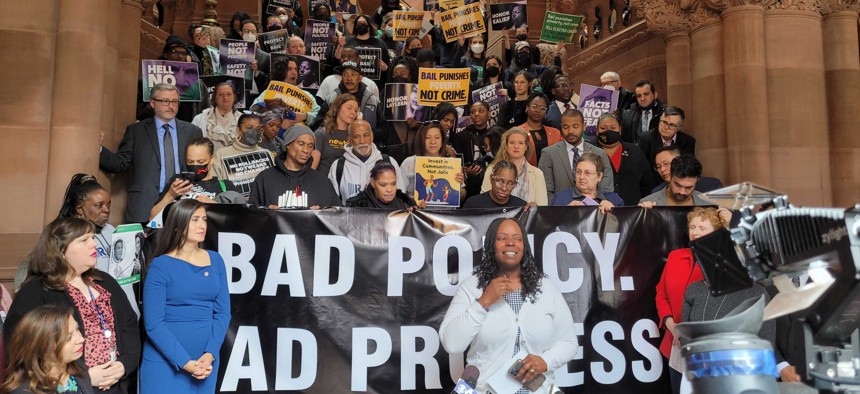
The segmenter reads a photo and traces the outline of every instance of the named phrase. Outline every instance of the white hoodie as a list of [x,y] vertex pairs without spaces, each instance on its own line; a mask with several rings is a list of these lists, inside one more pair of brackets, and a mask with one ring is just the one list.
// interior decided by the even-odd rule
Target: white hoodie
[[[360,193],[369,182],[371,170],[379,160],[382,160],[382,154],[373,143],[372,146],[372,151],[368,159],[364,161],[358,158],[353,151],[353,147],[349,145],[345,145],[345,151],[342,159],[338,159],[333,162],[330,168],[328,176],[335,190],[341,198],[343,204],[350,198]],[[399,166],[394,158],[389,157],[389,160],[396,170],[397,184],[398,188],[405,193],[406,187],[405,178],[401,172]],[[345,160],[341,182],[338,185],[337,178],[337,174],[338,160]]]

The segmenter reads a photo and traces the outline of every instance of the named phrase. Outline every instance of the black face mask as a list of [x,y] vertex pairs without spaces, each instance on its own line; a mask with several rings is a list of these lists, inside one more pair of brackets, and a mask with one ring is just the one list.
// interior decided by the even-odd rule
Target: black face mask
[[321,15],[316,15],[312,18],[316,20],[326,21],[330,21],[331,19],[330,15],[320,14]]
[[398,76],[393,76],[391,79],[391,83],[406,83],[410,82],[405,78],[401,76],[397,75]]
[[488,76],[492,78],[498,77],[500,73],[500,69],[499,68],[494,66],[491,66],[484,69],[484,73]]
[[409,56],[414,57],[412,58],[417,58],[417,55],[421,48],[414,48],[409,50]]
[[520,34],[515,37],[520,41],[526,41],[528,39],[528,35],[526,34]]
[[518,53],[516,59],[519,65],[523,67],[526,67],[530,65],[531,58],[531,54],[529,53]]
[[364,24],[358,24],[354,26],[354,31],[356,35],[361,35],[368,34],[370,30],[368,25]]
[[186,165],[188,171],[194,173],[193,182],[198,182],[203,180],[208,174],[208,165]]
[[605,145],[612,145],[620,141],[622,135],[618,132],[608,130],[598,134],[597,138],[599,142]]
[[267,32],[278,31],[276,30],[281,30],[283,27],[279,25],[270,25],[272,26],[267,26]]

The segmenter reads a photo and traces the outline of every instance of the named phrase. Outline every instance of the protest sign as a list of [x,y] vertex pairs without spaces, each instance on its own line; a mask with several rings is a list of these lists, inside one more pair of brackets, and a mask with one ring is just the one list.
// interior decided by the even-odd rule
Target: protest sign
[[311,89],[315,90],[319,88],[320,80],[320,62],[317,57],[311,56],[294,55],[298,63],[298,73],[297,86],[301,88]]
[[575,35],[583,18],[582,16],[564,14],[550,11],[546,11],[544,21],[540,36],[540,40],[555,43],[562,42],[569,43],[573,43]]
[[220,63],[220,54],[219,49],[211,46],[206,46],[206,50],[208,53],[211,60],[212,67],[214,75],[221,75],[222,71]]
[[245,78],[246,86],[251,86],[253,75],[251,68],[251,64],[255,59],[255,43],[239,40],[221,39],[219,47],[221,70],[220,74],[225,75],[237,76]]
[[451,42],[460,38],[465,38],[477,35],[486,32],[486,25],[484,20],[480,3],[476,3],[456,8],[440,13],[439,19],[446,42]]
[[116,280],[129,300],[132,308],[139,317],[140,314],[134,293],[135,287],[140,287],[141,275],[141,268],[146,262],[144,251],[145,238],[141,224],[125,224],[117,226],[110,238],[111,242],[111,256],[107,267],[99,267]]
[[200,79],[203,85],[203,89],[206,93],[206,97],[211,97],[215,87],[220,84],[226,82],[231,84],[237,94],[236,101],[236,108],[246,108],[246,104],[247,100],[245,88],[245,82],[244,78],[224,75],[214,75],[212,76],[201,76]]
[[330,0],[329,3],[332,15],[339,13],[343,14],[343,19],[346,20],[352,15],[357,13],[356,0]]
[[[250,195],[251,185],[258,174],[264,170],[273,167],[274,163],[272,155],[268,150],[259,151],[221,157],[220,160],[227,175],[226,179],[231,181],[239,190],[242,195],[246,197]],[[220,156],[216,154],[216,158]]]
[[424,18],[424,12],[422,11],[413,12],[405,11],[393,11],[393,30],[394,34],[393,39],[396,41],[401,41],[413,36],[417,36],[421,29]]
[[263,99],[275,99],[279,98],[283,100],[292,111],[296,112],[309,113],[315,104],[315,99],[307,92],[298,87],[289,84],[284,82],[271,81],[263,95]]
[[446,10],[450,10],[455,8],[464,6],[465,4],[464,0],[438,0],[438,4],[441,9]]
[[379,65],[379,61],[381,58],[381,48],[376,48],[360,47],[356,49],[360,59],[359,65],[362,71],[363,76],[373,80],[380,80],[381,71]]
[[490,4],[490,18],[491,30],[496,31],[501,31],[507,29],[516,29],[527,24],[526,4],[514,3],[503,3],[499,4]]
[[271,15],[275,15],[275,11],[278,7],[289,8],[287,9],[293,8],[293,0],[269,0],[268,6],[265,14]]
[[584,138],[592,142],[596,142],[597,124],[600,116],[608,112],[610,113],[615,111],[620,93],[617,91],[606,89],[596,86],[581,84],[580,95],[579,109],[583,114],[585,125]]
[[142,60],[142,69],[141,81],[144,101],[149,101],[151,88],[156,84],[161,83],[166,83],[175,86],[180,96],[179,101],[201,101],[201,90],[199,80],[198,64],[194,62],[181,62],[161,60]]
[[263,51],[270,53],[285,53],[289,36],[289,31],[285,29],[281,29],[266,33],[263,33],[258,36],[258,40]]
[[335,24],[326,21],[310,20],[305,20],[305,44],[309,55],[318,57],[322,61],[326,60],[325,54],[328,47],[332,45],[332,41],[335,36]]
[[416,156],[415,161],[415,201],[425,201],[427,206],[446,206],[457,207],[460,203],[460,190],[461,184],[456,179],[456,174],[462,172],[462,160],[458,158],[432,157]]
[[498,82],[498,83],[486,86],[482,88],[474,90],[472,93],[472,101],[475,102],[482,101],[488,104],[490,116],[488,123],[488,127],[491,127],[496,124],[496,120],[500,112],[501,106],[503,104],[507,101],[507,97],[503,96],[499,93],[504,87],[502,82]]
[[417,90],[418,85],[413,83],[390,83],[385,85],[385,118],[389,121],[404,121],[413,116],[416,109],[420,108],[417,103]]
[[419,91],[418,104],[422,105],[435,106],[443,102],[447,102],[457,106],[467,104],[470,78],[470,68],[452,69],[443,69],[421,68],[419,72]]

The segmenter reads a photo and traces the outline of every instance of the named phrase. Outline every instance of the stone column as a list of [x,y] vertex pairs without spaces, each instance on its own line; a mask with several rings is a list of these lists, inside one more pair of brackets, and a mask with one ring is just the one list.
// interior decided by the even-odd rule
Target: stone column
[[824,60],[827,95],[830,138],[830,168],[832,179],[832,193],[834,206],[841,207],[851,206],[860,200],[860,141],[857,123],[857,111],[860,106],[860,58],[858,54],[858,11],[847,11],[843,10],[825,14],[823,26]]
[[0,96],[0,152],[6,164],[0,167],[0,179],[5,187],[0,197],[0,204],[7,208],[4,213],[4,220],[0,221],[0,279],[11,279],[18,264],[32,247],[42,230],[46,196],[45,189],[48,167],[54,72],[54,59],[57,40],[56,27],[59,11],[56,0],[35,0],[31,2],[4,2],[4,10],[0,14],[0,40],[5,44],[0,56],[0,67],[3,71],[4,88]]
[[58,1],[58,12],[55,56],[53,66],[54,81],[52,89],[53,105],[51,111],[50,144],[47,153],[48,161],[45,209],[43,217],[46,222],[56,217],[67,185],[72,175],[78,172],[95,173],[98,167],[98,143],[100,138],[104,95],[105,51],[107,41],[108,9],[101,0]]
[[722,13],[725,81],[726,125],[729,179],[736,181],[749,181],[765,186],[771,186],[770,149],[766,68],[764,22],[764,9],[756,4],[730,8]]
[[692,88],[692,113],[696,114],[692,128],[696,131],[696,156],[702,163],[705,176],[717,177],[725,184],[731,184],[739,180],[729,177],[727,162],[726,113],[726,94],[724,76],[723,39],[723,27],[719,17],[709,11],[699,8],[691,16],[693,28],[690,34],[690,48]]
[[[113,123],[106,127],[103,145],[111,149],[116,149],[125,132],[126,126],[135,121],[137,101],[137,88],[140,76],[141,16],[143,12],[143,6],[140,0],[123,0],[120,17],[121,22],[118,33],[118,41],[122,43],[117,49],[117,58],[118,71],[116,75],[115,94],[111,109],[114,113]],[[112,197],[111,223],[123,223],[127,197],[128,175],[115,176],[102,173],[101,179],[110,179],[103,185],[111,191]]]
[[825,91],[824,58],[821,16],[816,8],[814,0],[799,0],[776,3],[765,14],[765,34],[766,42],[768,110],[770,122],[770,130],[772,187],[787,194],[794,204],[817,206],[832,206],[827,107],[827,97]]
[[690,49],[690,40],[689,35],[685,32],[678,32],[668,35],[665,40],[666,48],[666,62],[667,96],[671,105],[677,106],[685,110],[685,132],[695,135],[695,114],[688,109],[692,109],[692,83]]

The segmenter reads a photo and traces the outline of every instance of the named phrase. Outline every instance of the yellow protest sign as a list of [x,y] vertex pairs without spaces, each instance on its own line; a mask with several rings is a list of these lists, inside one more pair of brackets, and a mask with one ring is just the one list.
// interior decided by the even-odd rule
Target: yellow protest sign
[[464,6],[465,4],[464,0],[439,0],[439,5],[442,9],[449,10],[455,8]]
[[447,102],[456,106],[468,104],[468,96],[470,76],[470,68],[447,69],[420,68],[419,75],[419,93],[418,104],[425,106],[435,106],[443,102]]
[[398,41],[405,40],[411,36],[418,36],[422,26],[425,12],[393,11],[393,29],[394,33],[393,40]]
[[307,92],[293,85],[283,82],[271,81],[265,91],[262,99],[282,99],[287,105],[291,109],[296,112],[307,113],[311,111],[315,103],[314,98]]
[[465,38],[477,35],[486,32],[486,24],[482,12],[480,3],[474,3],[461,7],[455,8],[440,14],[439,19],[447,43],[461,38]]

